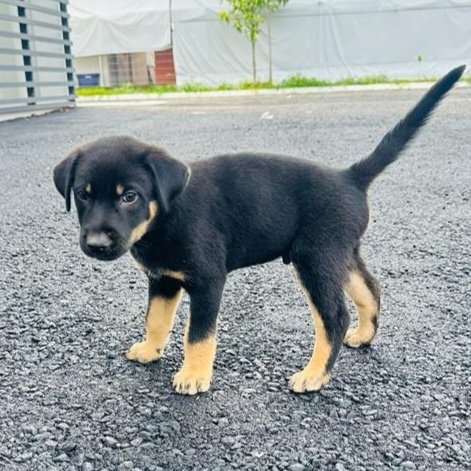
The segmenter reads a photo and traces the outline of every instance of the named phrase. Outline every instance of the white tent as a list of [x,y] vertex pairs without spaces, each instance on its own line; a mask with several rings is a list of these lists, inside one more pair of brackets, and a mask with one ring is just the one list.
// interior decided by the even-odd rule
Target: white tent
[[[471,0],[290,0],[288,4],[271,17],[273,70],[275,81],[297,74],[329,79],[380,74],[397,77],[438,76],[456,64],[470,62],[471,54]],[[70,0],[71,21],[75,56],[124,52],[151,51],[163,49],[172,45],[178,83],[193,82],[208,83],[237,82],[251,78],[251,49],[247,38],[219,20],[218,12],[228,6],[218,0],[116,0],[112,2],[100,0]],[[268,76],[268,35],[265,23],[257,44],[258,79],[265,80]]]

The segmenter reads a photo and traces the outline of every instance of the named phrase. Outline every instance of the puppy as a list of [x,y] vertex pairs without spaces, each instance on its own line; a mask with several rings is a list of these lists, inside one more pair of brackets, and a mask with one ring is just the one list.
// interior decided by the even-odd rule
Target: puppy
[[[80,227],[80,246],[84,253],[99,260],[115,260],[129,250],[148,277],[149,291],[145,339],[131,347],[126,358],[146,364],[161,358],[184,289],[189,294],[191,312],[184,339],[184,362],[172,383],[178,393],[191,395],[208,390],[212,377],[216,348],[216,321],[227,273],[239,268],[265,263],[281,257],[285,263],[293,264],[306,297],[315,327],[315,339],[312,357],[302,371],[291,376],[290,387],[294,392],[318,391],[326,384],[342,343],[354,348],[369,345],[377,333],[380,304],[380,288],[360,257],[360,240],[368,225],[367,190],[373,180],[395,160],[425,122],[439,102],[461,76],[466,67],[462,66],[451,71],[433,86],[410,112],[381,141],[372,154],[346,169],[338,170],[321,167],[306,161],[275,155],[251,154],[225,155],[187,165],[171,157],[163,150],[128,137],[102,138],[77,148],[54,169],[54,182],[70,210],[73,191]],[[344,297],[344,291],[351,297],[358,310],[358,326],[349,329],[349,317]]]

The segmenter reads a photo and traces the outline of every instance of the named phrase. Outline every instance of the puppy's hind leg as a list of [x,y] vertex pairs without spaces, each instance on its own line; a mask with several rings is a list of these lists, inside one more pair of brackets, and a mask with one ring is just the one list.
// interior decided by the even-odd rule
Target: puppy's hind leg
[[320,390],[329,380],[329,373],[341,348],[343,339],[349,323],[349,317],[342,290],[341,275],[338,271],[339,267],[329,265],[329,260],[333,259],[325,254],[314,254],[308,252],[299,255],[293,262],[309,305],[315,329],[315,341],[311,358],[303,370],[293,375],[290,381],[290,388],[297,393]]
[[367,269],[364,262],[356,250],[354,265],[349,273],[347,281],[345,285],[345,290],[356,306],[358,317],[358,325],[348,330],[344,340],[344,344],[352,348],[356,348],[369,345],[374,338],[377,332],[379,323],[380,301],[380,291],[379,284]]
[[171,329],[174,321],[174,317],[180,303],[183,292],[180,281],[169,277],[162,277],[157,279],[149,278],[149,300],[146,318],[146,337],[144,341],[134,344],[129,350],[126,356],[129,360],[133,360],[143,363],[148,363],[159,359],[162,355]]

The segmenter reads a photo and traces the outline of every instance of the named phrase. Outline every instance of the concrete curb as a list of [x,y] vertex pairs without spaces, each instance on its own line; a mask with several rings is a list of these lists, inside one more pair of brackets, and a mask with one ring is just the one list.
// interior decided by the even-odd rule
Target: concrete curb
[[10,113],[0,114],[0,123],[6,122],[14,120],[32,118],[41,116],[59,111],[61,111],[55,108],[50,109],[36,110],[20,112],[14,112]]

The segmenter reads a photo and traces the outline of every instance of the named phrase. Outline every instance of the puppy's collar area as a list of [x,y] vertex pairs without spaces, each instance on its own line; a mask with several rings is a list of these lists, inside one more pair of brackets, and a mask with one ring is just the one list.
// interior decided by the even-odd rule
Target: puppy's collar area
[[187,274],[182,271],[169,269],[162,267],[153,267],[151,268],[145,265],[133,249],[132,254],[133,258],[134,257],[137,267],[142,271],[150,278],[155,279],[159,279],[163,277],[169,277],[183,282],[187,280]]

